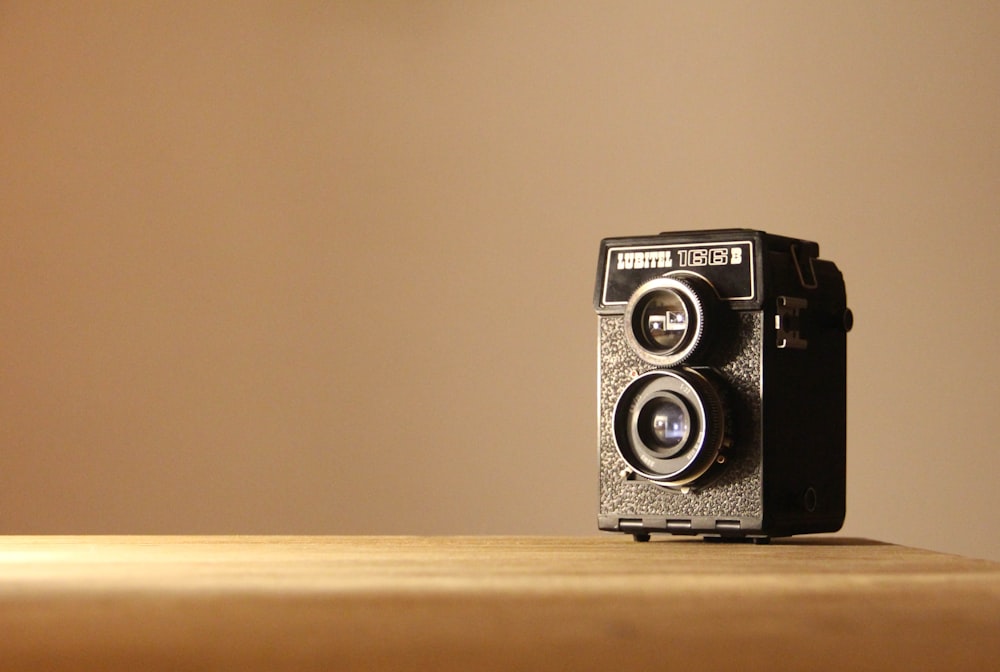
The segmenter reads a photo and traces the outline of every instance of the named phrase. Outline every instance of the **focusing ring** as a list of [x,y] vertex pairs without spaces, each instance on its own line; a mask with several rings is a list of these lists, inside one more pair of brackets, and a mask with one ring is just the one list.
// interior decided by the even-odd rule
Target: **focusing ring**
[[[681,368],[673,370],[648,372],[634,379],[624,390],[617,401],[614,412],[614,432],[616,447],[623,460],[638,474],[661,485],[676,487],[691,484],[706,474],[718,457],[726,435],[725,416],[722,399],[717,389],[704,375],[693,369]],[[644,440],[644,429],[640,424],[646,407],[663,399],[670,401],[680,400],[685,404],[690,427],[684,429],[684,442],[675,449],[665,450]]]
[[653,365],[671,367],[682,363],[698,350],[703,342],[706,331],[706,323],[712,320],[710,313],[714,305],[715,291],[709,282],[700,276],[684,273],[675,273],[652,279],[639,286],[628,301],[624,314],[626,341],[636,354]]

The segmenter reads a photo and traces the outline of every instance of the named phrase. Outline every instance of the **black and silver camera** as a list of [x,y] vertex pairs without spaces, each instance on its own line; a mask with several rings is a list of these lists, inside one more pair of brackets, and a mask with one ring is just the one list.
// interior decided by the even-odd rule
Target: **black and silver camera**
[[606,239],[601,242],[594,304],[599,317],[598,377],[600,486],[599,529],[627,533],[644,542],[653,533],[703,535],[706,539],[767,541],[770,537],[839,530],[845,516],[846,441],[846,333],[853,326],[842,275],[833,262],[820,259],[817,243],[752,230],[728,229]]

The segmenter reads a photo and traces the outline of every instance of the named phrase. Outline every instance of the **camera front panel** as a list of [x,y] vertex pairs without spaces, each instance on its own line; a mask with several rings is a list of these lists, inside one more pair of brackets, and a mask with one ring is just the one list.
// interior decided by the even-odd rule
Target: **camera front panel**
[[[639,358],[626,343],[623,318],[603,315],[599,320],[599,397],[600,529],[632,532],[637,526],[650,531],[668,531],[680,534],[759,529],[762,515],[761,425],[760,370],[761,359],[760,338],[762,327],[760,312],[748,311],[739,315],[730,359],[708,368],[683,367],[677,371],[655,367]],[[654,441],[637,441],[628,434],[657,433],[643,416],[650,404],[631,396],[632,388],[643,384],[645,378],[658,379],[658,374],[697,375],[708,381],[723,403],[720,415],[705,414],[703,422],[716,422],[724,427],[692,428],[723,433],[718,452],[696,440],[676,451],[677,458],[695,463],[710,457],[712,461],[703,471],[700,464],[693,471],[695,478],[677,477],[678,467],[636,462]],[[705,393],[693,387],[676,396],[681,404],[705,403]],[[708,450],[709,455],[683,455],[684,448],[689,452]]]
[[599,392],[600,528],[638,534],[659,531],[686,534],[748,535],[760,530],[762,517],[761,390],[763,314],[759,307],[759,241],[754,232],[736,230],[604,240],[594,303],[599,313]]

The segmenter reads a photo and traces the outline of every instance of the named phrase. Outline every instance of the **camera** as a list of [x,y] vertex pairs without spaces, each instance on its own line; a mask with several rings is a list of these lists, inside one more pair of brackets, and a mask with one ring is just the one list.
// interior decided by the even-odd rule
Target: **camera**
[[833,262],[821,259],[815,242],[746,229],[669,232],[652,236],[606,238],[600,246],[594,302],[598,318],[598,444],[600,476],[599,529],[630,534],[638,541],[648,541],[651,534],[700,535],[709,540],[767,541],[772,537],[836,531],[844,524],[846,489],[846,335],[853,325],[842,274]]

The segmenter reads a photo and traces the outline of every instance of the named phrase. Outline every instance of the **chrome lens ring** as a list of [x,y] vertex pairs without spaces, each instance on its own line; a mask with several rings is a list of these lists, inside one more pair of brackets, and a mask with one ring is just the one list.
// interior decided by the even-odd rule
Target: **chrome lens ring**
[[658,366],[674,366],[686,360],[699,346],[705,331],[706,304],[695,287],[704,284],[710,292],[712,287],[705,281],[678,275],[667,275],[647,281],[637,288],[626,305],[624,316],[626,340],[633,351],[646,361]]
[[[706,474],[718,457],[726,432],[721,396],[713,384],[698,371],[683,368],[675,370],[649,372],[638,377],[627,386],[618,399],[614,412],[614,430],[616,447],[621,457],[637,474],[663,485],[680,486],[691,484]],[[665,428],[662,433],[648,423],[656,417],[656,408],[664,406],[680,407],[665,413],[668,417],[672,415],[682,427]]]

